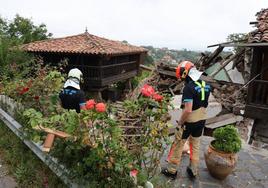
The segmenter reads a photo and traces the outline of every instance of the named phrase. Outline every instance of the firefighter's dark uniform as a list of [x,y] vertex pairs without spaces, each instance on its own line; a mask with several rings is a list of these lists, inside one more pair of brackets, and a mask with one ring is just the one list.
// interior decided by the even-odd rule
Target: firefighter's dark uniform
[[70,86],[63,89],[62,90],[59,95],[60,100],[61,98],[62,107],[66,109],[75,109],[77,113],[80,113],[80,106],[85,105],[86,101],[84,92],[73,87]]
[[195,82],[190,79],[186,84],[183,90],[182,105],[188,102],[193,102],[192,111],[187,118],[182,128],[177,128],[174,141],[171,147],[168,157],[168,171],[173,174],[176,173],[176,167],[180,164],[183,147],[187,139],[189,138],[190,148],[190,167],[194,175],[196,176],[199,163],[199,153],[200,137],[202,134],[205,123],[206,115],[206,108],[208,105],[208,100],[210,93],[210,86],[203,81],[199,80]]

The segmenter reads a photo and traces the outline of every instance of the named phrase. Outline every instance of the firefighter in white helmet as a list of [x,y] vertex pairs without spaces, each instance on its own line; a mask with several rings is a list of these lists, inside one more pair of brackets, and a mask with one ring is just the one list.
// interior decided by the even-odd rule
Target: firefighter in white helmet
[[80,85],[83,80],[83,75],[81,71],[79,69],[75,68],[73,69],[71,69],[68,74],[68,77],[64,85],[64,86],[59,95],[59,97],[61,100],[62,107],[66,109],[72,109],[76,110],[77,113],[79,113],[81,109],[85,109],[86,100],[85,99],[85,95],[83,91],[81,90]]
[[180,163],[184,145],[187,139],[189,139],[190,149],[190,163],[187,168],[187,172],[191,178],[195,178],[198,173],[199,159],[199,152],[200,138],[202,134],[204,128],[206,116],[206,109],[208,105],[208,100],[210,93],[210,86],[200,79],[202,72],[198,71],[195,67],[193,63],[189,61],[182,61],[178,66],[176,70],[176,77],[181,80],[185,81],[185,85],[183,89],[182,104],[183,110],[180,119],[177,123],[175,138],[172,145],[167,159],[168,163],[167,168],[162,169],[163,174],[174,179],[177,177],[177,168]]

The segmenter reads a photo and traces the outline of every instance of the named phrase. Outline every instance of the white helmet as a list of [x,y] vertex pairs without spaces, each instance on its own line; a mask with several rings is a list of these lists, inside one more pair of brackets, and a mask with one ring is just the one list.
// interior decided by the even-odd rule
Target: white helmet
[[83,75],[81,71],[77,68],[73,68],[75,69],[71,69],[68,74],[68,78],[77,78],[81,83],[83,80]]

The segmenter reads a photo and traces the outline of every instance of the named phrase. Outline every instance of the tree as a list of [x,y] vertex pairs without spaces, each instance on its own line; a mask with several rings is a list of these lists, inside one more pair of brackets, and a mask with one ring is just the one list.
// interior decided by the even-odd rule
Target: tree
[[0,76],[9,71],[9,65],[20,64],[24,63],[30,59],[29,55],[26,52],[22,51],[17,47],[23,44],[39,40],[43,40],[51,37],[53,35],[47,32],[46,26],[45,24],[35,25],[30,19],[26,18],[16,15],[14,19],[10,21],[0,17]]
[[22,16],[16,15],[13,21],[9,23],[6,32],[7,36],[18,39],[19,41],[20,42],[24,44],[27,43],[40,40],[43,40],[51,37],[52,35],[51,33],[47,33],[46,25],[45,24],[41,24],[37,26],[33,24],[33,23],[30,19],[21,17]]
[[[248,34],[246,33],[232,33],[234,34],[229,34],[227,38],[227,40],[228,42],[239,43],[247,41],[248,37]],[[234,47],[234,52],[236,53],[240,51],[241,49],[241,47]]]

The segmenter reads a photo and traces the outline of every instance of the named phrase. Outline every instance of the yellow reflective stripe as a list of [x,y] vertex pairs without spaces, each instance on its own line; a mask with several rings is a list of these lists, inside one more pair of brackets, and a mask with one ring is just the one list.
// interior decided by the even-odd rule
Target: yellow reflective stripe
[[205,88],[206,84],[203,80],[202,82],[201,95],[201,99],[202,101],[205,100]]
[[202,85],[198,82],[196,80],[195,84],[199,86],[201,89],[201,100],[204,101],[205,99],[205,88],[206,84],[205,81],[202,81]]

